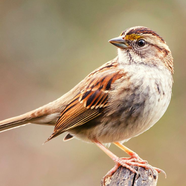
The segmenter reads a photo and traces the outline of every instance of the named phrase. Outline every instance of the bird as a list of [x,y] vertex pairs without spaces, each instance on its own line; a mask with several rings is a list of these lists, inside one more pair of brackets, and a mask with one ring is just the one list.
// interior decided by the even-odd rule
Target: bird
[[[117,48],[118,53],[116,57],[95,70],[87,76],[68,92],[56,100],[27,113],[1,121],[0,122],[0,132],[31,124],[49,125],[54,126],[53,132],[46,141],[47,142],[65,132],[64,142],[74,138],[78,138],[84,141],[96,144],[102,150],[115,162],[115,166],[108,172],[105,178],[112,175],[116,171],[119,166],[125,167],[136,173],[136,170],[130,167],[132,165],[150,168],[151,166],[136,153],[122,144],[132,138],[137,136],[151,128],[163,115],[167,109],[171,99],[174,69],[173,62],[173,58],[170,50],[164,39],[154,31],[149,28],[142,26],[134,26],[123,31],[119,36],[108,41]],[[127,153],[131,157],[125,158],[121,158],[117,156],[107,148],[106,144],[110,144],[112,143]],[[159,173],[163,170],[155,168]]]

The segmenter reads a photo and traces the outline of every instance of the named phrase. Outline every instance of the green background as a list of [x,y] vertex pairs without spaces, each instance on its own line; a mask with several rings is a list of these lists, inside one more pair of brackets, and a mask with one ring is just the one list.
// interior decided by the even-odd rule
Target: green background
[[[159,0],[153,1],[145,0],[141,1],[113,0],[40,0],[0,0],[0,116],[0,120],[17,115],[36,108],[56,99],[69,90],[93,70],[116,56],[116,47],[109,44],[108,40],[119,35],[124,30],[132,26],[144,25],[158,32],[167,42],[172,52],[174,59],[175,71],[172,101],[164,117],[150,130],[124,144],[135,151],[144,159],[148,160],[149,163],[166,171],[167,179],[161,173],[159,177],[158,186],[165,186],[186,185],[184,181],[186,161],[186,149],[185,145],[186,137],[186,116],[185,112],[186,100],[186,62],[185,58],[186,52],[186,0]],[[96,145],[85,143],[79,140],[73,140],[63,143],[64,133],[45,145],[41,145],[52,133],[53,127],[31,125],[21,128],[0,134],[0,186],[9,186],[98,186],[101,179],[114,164]],[[113,145],[109,148],[119,156],[127,156]]]

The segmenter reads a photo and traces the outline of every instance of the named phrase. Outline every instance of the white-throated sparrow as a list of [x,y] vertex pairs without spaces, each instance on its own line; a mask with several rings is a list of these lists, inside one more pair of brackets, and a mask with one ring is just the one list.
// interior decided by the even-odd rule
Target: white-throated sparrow
[[[169,48],[163,39],[155,32],[145,27],[139,26],[125,30],[119,37],[110,40],[109,42],[118,47],[118,56],[105,64],[91,73],[72,89],[61,97],[54,101],[37,109],[22,115],[5,120],[0,122],[0,131],[4,131],[31,123],[36,124],[51,125],[55,125],[54,131],[47,141],[48,141],[62,133],[67,132],[65,141],[74,137],[97,144],[98,146],[116,162],[116,166],[107,174],[109,175],[113,173],[119,165],[125,166],[131,170],[134,171],[129,165],[135,165],[149,167],[136,153],[120,144],[144,132],[156,123],[162,116],[165,112],[170,102],[173,82],[173,59]],[[132,158],[119,158],[107,149],[102,143],[113,143],[129,154]]]

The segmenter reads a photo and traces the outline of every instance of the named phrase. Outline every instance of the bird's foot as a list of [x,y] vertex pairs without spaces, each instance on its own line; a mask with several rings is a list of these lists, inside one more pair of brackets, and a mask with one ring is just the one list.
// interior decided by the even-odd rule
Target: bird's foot
[[123,159],[121,160],[125,159],[129,160],[131,162],[136,162],[142,164],[147,164],[149,163],[145,160],[144,160],[141,158],[135,153],[130,156],[132,157],[126,158],[122,158],[124,157],[118,159]]
[[103,180],[105,185],[108,185],[106,184],[110,179],[110,178],[116,171],[120,166],[122,166],[128,169],[132,172],[138,174],[137,170],[136,170],[130,166],[133,166],[142,167],[146,169],[150,169],[153,173],[153,170],[155,170],[159,173],[161,173],[162,172],[165,176],[166,178],[166,172],[161,169],[154,167],[149,164],[148,163],[147,161],[142,159],[137,155],[138,156],[134,156],[127,158],[126,157],[118,158],[114,159],[115,163],[116,163],[114,167],[104,176]]

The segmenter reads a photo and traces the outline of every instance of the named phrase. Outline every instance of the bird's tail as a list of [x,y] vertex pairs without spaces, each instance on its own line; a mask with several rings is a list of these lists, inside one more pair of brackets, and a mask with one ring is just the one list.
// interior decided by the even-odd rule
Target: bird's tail
[[29,122],[30,121],[26,114],[25,114],[15,117],[10,118],[2,121],[0,121],[0,132],[2,132],[16,128],[22,126],[27,125]]
[[48,104],[35,110],[31,111],[21,115],[0,121],[0,133],[5,131],[9,130],[23,126],[24,126],[31,123],[37,124],[54,125],[57,120],[59,116],[59,112],[55,111],[55,109],[51,109],[51,107],[53,103],[52,102]]

